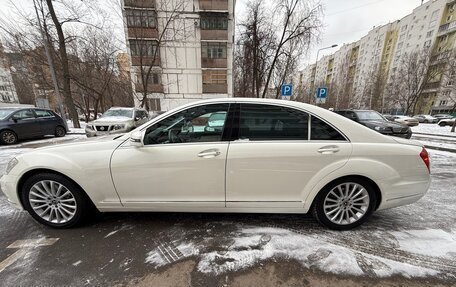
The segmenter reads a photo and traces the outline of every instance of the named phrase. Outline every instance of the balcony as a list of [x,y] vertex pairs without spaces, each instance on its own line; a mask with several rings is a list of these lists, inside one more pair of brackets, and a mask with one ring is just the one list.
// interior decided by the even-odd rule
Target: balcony
[[430,58],[430,61],[431,65],[439,64],[440,63],[448,60],[448,58],[450,55],[450,51],[445,51],[438,54],[434,55]]
[[200,10],[217,11],[228,11],[228,0],[199,0],[199,4]]
[[456,21],[453,21],[446,24],[440,26],[438,32],[439,36],[440,35],[444,34],[449,33],[456,30]]
[[159,58],[149,57],[143,56],[145,57],[137,56],[131,56],[132,62],[132,66],[155,66],[160,66],[161,64],[161,63]]
[[225,58],[216,59],[210,58],[201,58],[201,62],[202,68],[227,68],[227,59]]
[[227,93],[227,84],[207,84],[203,83],[203,93],[216,93],[220,94],[223,93]]
[[146,27],[128,27],[128,36],[129,38],[138,39],[157,39],[158,37],[158,31],[156,28]]
[[438,90],[440,87],[440,81],[435,82],[429,83],[425,85],[423,91],[425,91],[429,92]]
[[[150,93],[163,93],[163,86],[160,84],[148,84],[147,87],[147,92]],[[137,83],[135,86],[135,91],[140,93],[144,92],[144,88],[142,84],[141,83]]]
[[227,40],[228,38],[228,30],[205,30],[201,29],[201,40]]
[[155,8],[155,0],[124,0],[124,6],[128,7],[145,8]]

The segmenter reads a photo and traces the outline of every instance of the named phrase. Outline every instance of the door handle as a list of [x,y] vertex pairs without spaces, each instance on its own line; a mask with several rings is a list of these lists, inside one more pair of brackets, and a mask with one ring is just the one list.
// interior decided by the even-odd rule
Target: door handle
[[340,151],[340,148],[337,146],[331,145],[333,146],[325,146],[318,149],[318,152],[322,154],[331,154],[336,153]]
[[209,150],[205,150],[199,153],[198,152],[198,157],[207,158],[212,158],[217,156],[221,154],[221,152],[217,149],[207,149]]

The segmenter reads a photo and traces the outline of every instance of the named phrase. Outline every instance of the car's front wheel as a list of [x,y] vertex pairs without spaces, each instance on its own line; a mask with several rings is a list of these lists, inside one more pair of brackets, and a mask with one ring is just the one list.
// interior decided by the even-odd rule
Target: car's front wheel
[[34,219],[45,225],[56,228],[68,228],[84,222],[93,211],[93,207],[90,201],[82,190],[74,183],[62,175],[51,173],[43,173],[33,175],[24,182],[21,195],[24,206]]
[[15,144],[18,140],[17,134],[10,130],[4,130],[0,132],[0,140],[2,144],[8,144],[6,145]]
[[348,230],[358,226],[365,222],[375,209],[377,199],[375,191],[370,182],[366,180],[358,178],[346,178],[334,181],[321,190],[317,196],[312,207],[312,213],[319,223],[332,229],[339,230]]

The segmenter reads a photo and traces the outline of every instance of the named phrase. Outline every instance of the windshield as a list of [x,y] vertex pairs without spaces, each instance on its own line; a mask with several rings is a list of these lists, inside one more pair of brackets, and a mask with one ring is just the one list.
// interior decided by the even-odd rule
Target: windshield
[[368,121],[372,121],[377,120],[384,121],[385,119],[378,113],[374,111],[359,111],[355,113],[357,114],[357,115],[360,120]]
[[133,109],[110,109],[103,113],[102,117],[123,117],[132,118],[133,116]]
[[14,112],[14,110],[8,109],[0,109],[0,119],[4,119],[10,115],[10,114]]

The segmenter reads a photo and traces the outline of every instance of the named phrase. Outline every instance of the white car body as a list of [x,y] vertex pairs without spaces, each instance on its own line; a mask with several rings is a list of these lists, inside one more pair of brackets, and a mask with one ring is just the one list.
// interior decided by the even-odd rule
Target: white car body
[[116,111],[122,110],[127,111],[131,111],[131,117],[121,116],[103,116],[87,124],[85,130],[87,137],[102,136],[112,134],[126,133],[143,124],[149,120],[149,116],[147,111],[140,109],[134,108],[116,107],[112,107],[108,111]]
[[419,123],[418,119],[407,116],[395,115],[394,117],[394,121],[410,126],[415,126],[419,125]]
[[415,118],[421,123],[437,123],[439,120],[436,118],[430,115],[417,115],[413,117]]
[[[354,175],[369,179],[377,186],[379,195],[378,210],[409,204],[419,200],[427,191],[430,184],[429,171],[419,154],[424,149],[420,143],[404,139],[385,136],[335,113],[312,105],[288,101],[235,98],[231,99],[217,99],[191,103],[160,115],[137,129],[132,134],[143,132],[150,126],[186,108],[215,103],[253,103],[286,107],[316,115],[331,125],[347,138],[342,141],[307,140],[279,141],[253,141],[237,140],[231,141],[163,144],[140,146],[129,141],[132,133],[123,135],[119,138],[109,137],[100,140],[42,148],[17,156],[17,163],[1,180],[1,187],[11,204],[18,208],[24,208],[19,196],[21,181],[36,170],[46,170],[59,173],[71,179],[81,187],[99,211],[157,211],[307,213],[318,193],[329,183],[339,178]],[[218,156],[199,156],[204,152],[217,150]]]

